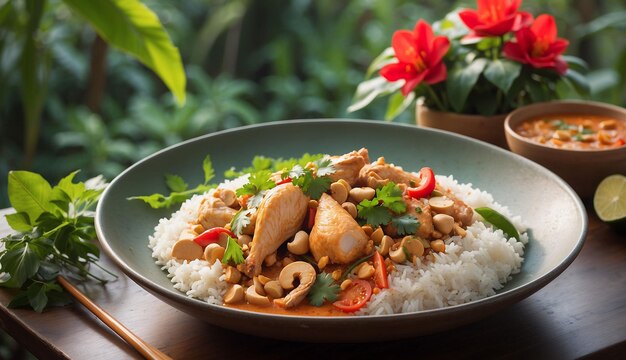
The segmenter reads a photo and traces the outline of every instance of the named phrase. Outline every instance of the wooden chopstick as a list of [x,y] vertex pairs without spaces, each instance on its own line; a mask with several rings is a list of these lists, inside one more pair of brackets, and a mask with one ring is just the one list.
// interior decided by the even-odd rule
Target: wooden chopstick
[[173,359],[154,347],[150,345],[137,336],[104,310],[97,305],[86,296],[66,279],[62,276],[58,275],[57,280],[61,286],[66,290],[90,311],[133,347],[147,359],[156,360],[171,360]]

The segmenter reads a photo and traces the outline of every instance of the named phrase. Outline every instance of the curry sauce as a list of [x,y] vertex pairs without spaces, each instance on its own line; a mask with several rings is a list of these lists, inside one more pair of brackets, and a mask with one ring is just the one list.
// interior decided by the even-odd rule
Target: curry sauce
[[576,150],[600,150],[616,148],[625,145],[626,133],[626,123],[622,120],[604,116],[572,114],[557,114],[553,115],[537,117],[523,122],[515,128],[516,133],[537,143],[556,148]]

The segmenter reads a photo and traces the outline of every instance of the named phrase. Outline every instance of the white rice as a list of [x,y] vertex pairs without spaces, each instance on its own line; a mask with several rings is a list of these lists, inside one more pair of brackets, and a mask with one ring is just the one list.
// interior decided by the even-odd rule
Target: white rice
[[[474,223],[467,228],[467,233],[464,237],[454,236],[446,240],[446,253],[434,253],[435,261],[406,265],[396,265],[397,270],[389,275],[390,287],[372,296],[366,307],[358,311],[356,315],[412,312],[460,304],[494,295],[515,274],[519,272],[523,261],[524,247],[528,240],[526,229],[519,216],[513,216],[507,208],[495,202],[491,195],[468,184],[460,184],[451,176],[447,177],[437,175],[437,182],[473,208],[487,206],[492,208],[508,217],[520,232],[520,241],[505,236],[501,230],[495,230],[478,220],[478,215],[474,215]],[[149,241],[152,255],[167,273],[175,288],[189,296],[214,304],[221,304],[227,285],[222,274],[222,266],[218,260],[212,267],[205,260],[179,261],[171,257],[172,246],[188,222],[195,220],[203,196],[211,196],[212,190],[206,194],[194,196],[188,200],[168,219],[161,219]],[[236,189],[248,181],[244,177],[222,183],[219,187]]]

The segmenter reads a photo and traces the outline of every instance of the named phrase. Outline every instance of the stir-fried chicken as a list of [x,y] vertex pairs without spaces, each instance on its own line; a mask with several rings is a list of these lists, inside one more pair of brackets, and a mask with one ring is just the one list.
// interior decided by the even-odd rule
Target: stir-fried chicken
[[[423,199],[405,198],[407,212],[406,213],[413,216],[418,220],[419,224],[416,235],[426,239],[430,237],[434,230],[433,219],[432,220],[433,215],[427,202]],[[397,235],[397,231],[390,222],[384,229],[386,234]]]
[[304,195],[300,188],[295,186],[290,183],[286,183],[275,187],[268,192],[259,206],[253,239],[251,245],[250,253],[246,260],[245,267],[245,272],[250,276],[254,276],[260,273],[263,260],[269,255],[276,251],[285,240],[292,236],[300,229],[308,208],[308,197]]
[[369,238],[364,231],[354,219],[330,196],[326,194],[322,194],[319,203],[315,219],[315,223],[311,231],[309,240],[311,252],[317,261],[324,256],[328,256],[332,263],[346,264],[355,260],[364,255],[366,246]]
[[216,227],[222,227],[229,223],[237,212],[237,210],[227,206],[221,198],[217,197],[206,197],[201,203],[198,219],[198,223],[201,224],[204,229],[210,229]]
[[369,163],[368,149],[363,148],[358,151],[354,151],[340,156],[331,156],[330,158],[335,169],[334,173],[330,175],[332,181],[336,181],[340,179],[344,179],[352,186],[356,184],[359,178],[359,174],[362,168]]
[[368,186],[374,188],[376,188],[385,184],[390,181],[399,184],[404,184],[408,186],[413,186],[419,183],[420,181],[419,177],[412,173],[403,170],[402,168],[385,162],[384,158],[381,157],[376,161],[363,167],[360,171],[358,183],[364,186]]

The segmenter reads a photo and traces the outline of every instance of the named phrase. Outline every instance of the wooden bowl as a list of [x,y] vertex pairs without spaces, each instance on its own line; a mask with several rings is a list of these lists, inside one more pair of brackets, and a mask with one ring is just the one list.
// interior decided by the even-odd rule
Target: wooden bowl
[[626,109],[616,106],[595,102],[594,101],[554,101],[534,104],[522,107],[510,113],[505,120],[505,132],[508,145],[512,151],[538,163],[552,171],[565,180],[583,199],[592,197],[597,186],[602,179],[609,175],[619,173],[626,174],[626,146],[602,150],[578,150],[554,148],[537,143],[520,135],[513,130],[523,121],[546,115],[563,114],[580,114],[606,116],[626,122]]

